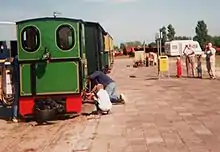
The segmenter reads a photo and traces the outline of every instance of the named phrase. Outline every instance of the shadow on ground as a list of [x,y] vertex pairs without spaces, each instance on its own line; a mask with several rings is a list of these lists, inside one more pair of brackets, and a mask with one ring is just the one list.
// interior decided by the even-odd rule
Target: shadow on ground
[[10,120],[12,112],[12,108],[5,108],[4,106],[0,105],[0,119],[7,120],[7,121]]

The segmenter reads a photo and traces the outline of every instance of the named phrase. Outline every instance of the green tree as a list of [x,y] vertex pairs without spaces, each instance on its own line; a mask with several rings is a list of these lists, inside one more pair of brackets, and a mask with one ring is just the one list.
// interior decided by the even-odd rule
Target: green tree
[[193,40],[198,41],[201,47],[204,47],[206,43],[210,40],[210,38],[208,34],[208,29],[206,23],[202,20],[200,21],[199,22],[198,20],[197,25],[195,29],[196,35],[193,39]]
[[119,47],[115,45],[113,47],[114,50],[119,51]]
[[175,36],[176,33],[174,28],[172,24],[169,24],[167,27],[168,32],[167,37],[169,41],[170,41],[174,40]]
[[154,42],[152,42],[148,44],[148,47],[153,48],[151,47],[156,47],[156,43]]
[[125,44],[124,43],[120,43],[120,48],[123,52],[124,55],[127,55],[126,48]]
[[122,50],[126,49],[126,47],[124,43],[120,43],[120,49]]
[[167,34],[166,27],[164,25],[160,30],[160,31],[162,34],[162,42],[161,40],[162,46],[164,46],[164,45],[167,40]]
[[130,41],[125,43],[127,47],[137,47],[142,45],[143,44],[139,41]]
[[215,37],[211,37],[211,42],[212,42],[214,46],[219,47],[220,47],[220,36],[213,36]]

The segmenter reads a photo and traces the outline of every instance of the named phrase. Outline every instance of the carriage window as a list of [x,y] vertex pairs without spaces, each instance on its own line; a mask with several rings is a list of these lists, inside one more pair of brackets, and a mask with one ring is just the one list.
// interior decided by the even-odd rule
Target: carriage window
[[168,50],[170,49],[170,44],[166,45],[165,44],[165,49]]
[[172,49],[177,49],[178,48],[177,45],[172,45]]
[[40,42],[40,36],[39,31],[36,27],[32,26],[27,26],[29,27],[24,28],[21,34],[21,40],[23,49],[28,52],[34,52],[39,48]]
[[199,47],[197,46],[199,45],[195,44],[191,47],[195,49]]
[[67,50],[71,49],[74,45],[75,41],[74,34],[74,29],[69,25],[61,25],[58,29],[56,34],[57,38],[57,43],[58,47],[62,50]]

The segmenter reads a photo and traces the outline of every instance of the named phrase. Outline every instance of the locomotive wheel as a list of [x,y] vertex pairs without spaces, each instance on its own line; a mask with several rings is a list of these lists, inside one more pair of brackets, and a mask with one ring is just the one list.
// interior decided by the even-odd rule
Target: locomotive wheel
[[53,119],[54,118],[56,114],[56,110],[54,109],[43,109],[35,108],[34,113],[35,117],[35,121],[39,124],[43,124],[43,123]]

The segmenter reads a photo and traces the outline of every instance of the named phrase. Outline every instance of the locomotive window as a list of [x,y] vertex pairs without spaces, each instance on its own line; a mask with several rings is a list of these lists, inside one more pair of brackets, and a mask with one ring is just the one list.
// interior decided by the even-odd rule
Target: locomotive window
[[34,52],[39,48],[40,42],[40,36],[39,31],[36,27],[32,26],[27,26],[29,27],[24,28],[21,34],[21,41],[23,49],[28,52]]
[[63,50],[67,50],[71,49],[74,45],[75,41],[74,33],[74,29],[69,25],[62,25],[57,29],[56,34],[57,38],[56,41],[57,39],[57,44],[60,49]]

